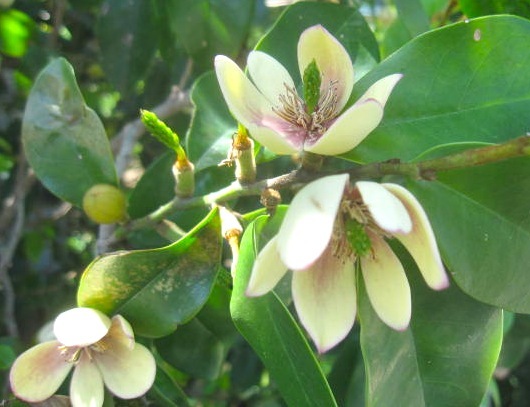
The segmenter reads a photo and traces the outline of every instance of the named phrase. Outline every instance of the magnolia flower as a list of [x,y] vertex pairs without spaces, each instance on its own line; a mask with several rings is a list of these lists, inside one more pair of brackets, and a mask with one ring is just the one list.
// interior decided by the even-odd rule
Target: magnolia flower
[[385,104],[393,88],[401,78],[402,74],[392,74],[381,79],[372,85],[357,102],[340,114],[349,99],[354,83],[354,70],[349,54],[336,38],[319,24],[305,30],[300,36],[297,53],[299,69],[303,82],[305,101],[298,95],[294,80],[283,65],[268,54],[258,51],[249,52],[247,66],[252,82],[233,61],[219,54],[215,59],[215,69],[222,93],[229,108],[236,119],[248,129],[253,138],[276,154],[293,154],[303,150],[323,155],[336,155],[351,150],[361,142],[381,121]]
[[384,239],[395,237],[402,243],[414,259],[427,284],[437,291],[448,286],[448,279],[442,263],[433,232],[423,208],[411,193],[399,185],[361,181],[351,187],[347,173],[322,178],[309,184],[299,191],[291,203],[277,235],[266,244],[256,258],[246,292],[247,296],[259,296],[269,292],[290,268],[293,272],[292,285],[293,301],[301,322],[321,353],[333,347],[347,335],[354,323],[356,312],[356,294],[355,271],[359,264],[370,301],[376,313],[383,322],[397,330],[407,329],[411,316],[411,300],[410,287],[401,263]]
[[19,398],[27,402],[40,402],[52,396],[58,389],[74,366],[74,370],[70,385],[70,394],[71,402],[74,407],[95,407],[104,405],[104,385],[115,395],[124,399],[136,398],[144,394],[153,384],[156,371],[156,364],[153,356],[147,348],[135,342],[131,326],[124,318],[118,315],[110,319],[99,311],[89,308],[74,308],[60,314],[54,322],[54,333],[57,340],[41,343],[26,351],[17,358],[10,371],[10,382],[13,393]]

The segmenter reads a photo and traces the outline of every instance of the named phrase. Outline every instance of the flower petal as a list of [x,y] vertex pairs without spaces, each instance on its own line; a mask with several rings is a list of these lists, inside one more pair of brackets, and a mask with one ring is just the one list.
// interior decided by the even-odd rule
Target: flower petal
[[103,377],[103,380],[108,389],[117,396],[124,399],[129,399],[139,397],[146,393],[152,385],[154,381],[156,372],[156,366],[154,358],[150,351],[142,345],[137,343],[132,350],[125,346],[120,342],[111,342],[107,351],[92,355]]
[[297,193],[288,209],[277,236],[277,247],[283,262],[290,270],[299,270],[307,268],[318,259],[327,247],[331,237],[336,217],[346,184],[349,179],[348,174],[340,174],[321,178],[308,184]]
[[377,225],[387,232],[394,233],[400,232],[403,233],[409,233],[412,229],[412,222],[408,213],[402,202],[379,183],[367,181],[360,181],[356,183],[356,187],[360,194],[364,203],[367,207]]
[[267,243],[259,253],[255,260],[248,285],[246,291],[246,295],[251,297],[260,296],[265,294],[274,288],[279,281],[284,276],[288,269],[281,260],[277,248],[277,236],[275,236]]
[[295,131],[292,137],[290,136],[288,131],[286,131],[287,122],[282,121],[277,118],[271,117],[262,119],[262,125],[248,124],[247,128],[251,137],[274,153],[279,155],[290,154],[294,154],[301,150],[303,145],[303,135],[298,136]]
[[344,153],[351,150],[364,140],[366,136],[378,126],[383,116],[383,108],[379,102],[374,99],[370,99],[360,103],[356,103],[340,115],[337,119],[317,141],[313,144],[304,146],[305,150],[313,153],[325,155],[335,155]]
[[19,398],[27,402],[40,402],[50,397],[55,393],[67,376],[73,364],[65,361],[59,350],[60,343],[57,341],[49,341],[35,346],[22,353],[15,361],[11,368],[10,375],[11,388],[14,394]]
[[398,82],[402,79],[403,75],[398,73],[399,74],[392,74],[382,78],[377,81],[360,97],[356,103],[363,103],[368,100],[373,99],[377,100],[381,105],[383,109],[392,91]]
[[395,184],[383,184],[383,186],[399,199],[405,206],[412,220],[413,227],[411,232],[407,234],[399,233],[393,235],[405,246],[416,262],[427,284],[433,289],[440,290],[448,287],[449,283],[448,277],[444,268],[433,231],[427,216],[421,205],[415,197],[407,189]]
[[70,392],[71,402],[73,407],[99,407],[103,405],[104,399],[104,387],[102,378],[98,368],[84,351],[81,355],[73,373],[70,385]]
[[322,75],[321,93],[326,91],[331,82],[336,82],[338,100],[336,109],[338,113],[344,106],[349,98],[353,87],[354,79],[354,71],[352,62],[348,53],[341,43],[324,28],[320,25],[315,25],[305,30],[301,35],[298,44],[298,61],[301,77],[303,77],[304,70],[314,58]]
[[55,319],[54,326],[54,334],[61,344],[68,346],[79,346],[81,347],[90,345],[100,340],[107,334],[111,324],[111,320],[104,314],[98,310],[90,308],[79,307],[71,309],[62,313]]
[[350,259],[341,259],[333,255],[332,249],[328,248],[324,254],[308,269],[299,271],[293,273],[292,288],[293,299],[300,321],[315,343],[320,354],[325,352],[340,342],[349,332],[354,324],[356,312],[356,294],[354,264]]
[[130,349],[133,349],[135,345],[134,337],[134,333],[131,326],[127,320],[120,315],[115,315],[112,319],[112,324],[105,340],[115,341],[119,342],[126,347]]
[[293,80],[288,72],[282,64],[270,55],[260,51],[250,51],[247,61],[248,71],[255,85],[259,90],[269,101],[274,106],[280,105],[279,95],[285,95],[286,87],[295,88]]
[[361,258],[361,268],[368,296],[375,312],[383,322],[392,328],[398,330],[405,330],[408,326],[411,316],[411,298],[410,287],[405,273],[402,264],[385,241],[376,234],[369,233],[372,245],[372,252]]

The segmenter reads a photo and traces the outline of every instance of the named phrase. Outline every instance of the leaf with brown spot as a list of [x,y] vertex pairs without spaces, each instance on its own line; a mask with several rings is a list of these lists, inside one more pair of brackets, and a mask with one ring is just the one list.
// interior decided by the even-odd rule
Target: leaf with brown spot
[[83,273],[78,290],[77,299],[79,306],[92,307],[109,314],[121,314],[132,324],[136,333],[143,336],[158,337],[167,335],[176,329],[177,325],[187,322],[200,310],[209,297],[218,272],[221,257],[222,239],[218,211],[214,208],[204,220],[180,240],[166,247],[155,249],[117,252],[102,256],[94,260]]

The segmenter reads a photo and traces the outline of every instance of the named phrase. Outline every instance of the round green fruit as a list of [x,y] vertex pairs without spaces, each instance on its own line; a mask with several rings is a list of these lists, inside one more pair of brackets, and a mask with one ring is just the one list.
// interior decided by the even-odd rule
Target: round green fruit
[[83,209],[88,217],[95,222],[99,224],[109,224],[119,222],[125,220],[126,216],[126,201],[125,196],[121,190],[114,186],[106,184],[98,184],[91,187],[85,194],[83,198]]

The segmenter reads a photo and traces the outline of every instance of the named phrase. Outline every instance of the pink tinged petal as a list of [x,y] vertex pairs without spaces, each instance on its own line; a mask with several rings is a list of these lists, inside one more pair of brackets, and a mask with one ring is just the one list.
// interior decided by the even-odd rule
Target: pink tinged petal
[[15,361],[11,368],[10,375],[11,388],[14,394],[19,398],[27,402],[40,402],[50,397],[55,393],[67,376],[73,364],[65,361],[59,350],[60,343],[57,341],[49,341],[35,346],[22,353]]
[[396,184],[383,184],[383,186],[398,198],[405,206],[412,219],[413,227],[411,232],[407,234],[397,233],[394,235],[407,249],[414,259],[427,284],[432,288],[438,290],[446,288],[449,284],[449,280],[442,262],[431,225],[425,212],[418,200],[406,189]]
[[383,109],[380,103],[374,99],[370,99],[360,103],[356,103],[339,116],[337,119],[327,130],[314,144],[304,146],[304,150],[318,154],[327,155],[335,155],[344,153],[351,150],[364,140],[368,134],[372,132],[379,124],[383,116]]
[[295,133],[292,137],[286,129],[287,123],[274,117],[269,118],[263,118],[262,123],[263,125],[250,124],[246,126],[252,138],[253,138],[274,153],[280,155],[294,154],[301,150],[303,146],[303,138],[305,134],[298,137]]
[[384,107],[392,91],[398,82],[402,79],[403,75],[401,74],[393,74],[387,76],[380,79],[371,86],[359,99],[356,103],[362,103],[367,100],[374,99],[378,101],[384,109]]
[[156,372],[156,366],[154,358],[150,351],[142,345],[137,343],[132,350],[120,343],[113,342],[106,351],[98,353],[93,353],[93,359],[97,365],[103,377],[103,380],[108,389],[115,395],[124,399],[129,399],[139,397],[146,393],[152,385],[154,381]]
[[354,264],[352,260],[347,258],[341,259],[333,255],[332,251],[329,247],[324,253],[309,269],[293,272],[292,289],[293,299],[300,321],[315,343],[320,353],[326,352],[344,339],[351,329],[354,323],[356,312],[356,294]]
[[293,80],[288,72],[281,63],[271,56],[263,52],[257,51],[251,51],[247,60],[247,65],[248,71],[255,85],[259,90],[269,101],[274,106],[280,106],[279,95],[285,95],[287,86],[291,88],[295,87]]
[[360,181],[356,183],[356,187],[376,224],[384,230],[391,233],[409,233],[412,229],[412,221],[407,210],[401,201],[386,189],[381,184],[368,181]]
[[265,245],[256,258],[253,267],[248,285],[246,291],[246,295],[251,297],[260,296],[265,294],[274,288],[279,281],[284,276],[288,269],[281,260],[277,248],[277,237],[275,236]]
[[328,245],[333,231],[334,224],[346,184],[349,179],[349,174],[340,174],[321,178],[308,184],[296,194],[285,216],[277,236],[277,245],[280,257],[286,267],[292,270],[306,269],[320,257]]
[[361,258],[361,268],[368,296],[375,312],[383,322],[392,328],[398,330],[405,330],[408,326],[411,316],[411,298],[410,287],[405,273],[402,264],[385,241],[376,234],[369,234],[372,245],[372,252],[366,255]]
[[111,324],[111,320],[104,314],[96,309],[79,307],[61,313],[55,320],[54,325],[54,334],[61,344],[68,346],[77,346],[81,347],[90,345],[100,340],[107,334]]
[[103,405],[104,399],[104,387],[102,378],[98,368],[85,352],[83,352],[80,357],[79,361],[75,368],[70,385],[70,392],[71,402],[73,407],[99,407]]
[[315,25],[305,30],[301,35],[298,44],[298,62],[301,76],[303,77],[304,70],[314,58],[322,75],[321,93],[329,87],[331,81],[336,82],[338,100],[337,107],[337,112],[341,111],[348,100],[352,90],[354,81],[354,71],[352,62],[348,53],[341,43],[324,28],[320,25]]

